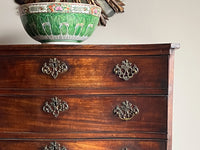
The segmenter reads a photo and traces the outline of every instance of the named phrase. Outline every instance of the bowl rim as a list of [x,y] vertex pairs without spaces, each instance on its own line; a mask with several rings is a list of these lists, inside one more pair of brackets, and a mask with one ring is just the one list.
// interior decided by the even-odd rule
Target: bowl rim
[[85,3],[80,3],[66,2],[38,2],[34,3],[30,3],[19,5],[19,8],[23,7],[27,5],[35,5],[44,4],[42,5],[47,4],[65,4],[78,5],[83,5],[95,7],[101,9],[99,10],[103,9],[99,6],[91,4]]
[[[24,4],[19,6],[19,12],[20,16],[22,16],[28,14],[45,13],[79,13],[88,14],[99,17],[101,16],[102,11],[101,7],[95,5],[83,3],[79,3],[63,2],[39,2],[37,3],[32,3]],[[68,6],[66,5],[70,5],[69,9],[64,9],[60,10],[59,8],[57,11],[56,7],[59,6]],[[52,4],[56,4],[56,6],[52,8],[48,7],[51,5],[54,5]],[[31,9],[32,7],[36,7],[36,9]],[[86,9],[83,7],[87,7],[88,9],[84,10]],[[81,8],[79,9],[73,9],[75,8]],[[99,11],[94,11],[96,9]]]

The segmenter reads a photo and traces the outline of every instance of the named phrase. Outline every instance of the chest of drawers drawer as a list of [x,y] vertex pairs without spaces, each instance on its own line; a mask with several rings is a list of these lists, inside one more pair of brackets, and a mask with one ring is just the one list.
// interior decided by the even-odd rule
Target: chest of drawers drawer
[[[35,132],[58,133],[81,132],[151,132],[166,133],[167,121],[165,116],[167,115],[167,98],[164,96],[132,96],[128,95],[118,96],[112,95],[114,96],[74,96],[46,97],[42,96],[8,97],[0,97],[0,116],[2,125],[0,127],[0,132],[6,131],[9,132]],[[126,121],[122,119],[128,119]]]
[[1,71],[0,78],[0,88],[24,88],[28,89],[39,88],[69,88],[82,89],[86,88],[103,89],[123,89],[167,89],[168,82],[167,78],[168,74],[168,57],[166,56],[86,56],[79,56],[75,55],[76,56],[9,56],[5,57],[5,56],[0,57],[0,67]]
[[157,150],[165,149],[166,145],[165,141],[153,140],[152,141],[144,140],[139,141],[135,140],[106,140],[103,139],[99,140],[80,140],[56,141],[58,142],[35,140],[37,141],[0,141],[0,143],[2,150],[6,150],[11,149],[15,146],[15,150],[23,150],[21,149],[27,150],[25,149],[34,150],[78,150],[82,149],[93,150],[130,150],[150,150],[148,149]]
[[34,150],[109,150],[171,150],[172,124],[172,103],[173,81],[173,59],[175,47],[171,47],[171,44],[156,44],[154,45],[51,45],[36,45],[0,46],[0,143],[0,149],[5,150],[21,150],[25,149]]

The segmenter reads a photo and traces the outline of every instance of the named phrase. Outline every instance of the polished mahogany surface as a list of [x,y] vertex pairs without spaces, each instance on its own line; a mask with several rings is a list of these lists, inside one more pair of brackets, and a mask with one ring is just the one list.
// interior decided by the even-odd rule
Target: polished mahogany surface
[[169,44],[120,45],[43,45],[4,45],[0,46],[0,136],[0,149],[5,150],[21,150],[25,149],[34,150],[51,150],[50,147],[65,150],[162,150],[171,150],[172,110],[173,74],[173,65],[174,47]]

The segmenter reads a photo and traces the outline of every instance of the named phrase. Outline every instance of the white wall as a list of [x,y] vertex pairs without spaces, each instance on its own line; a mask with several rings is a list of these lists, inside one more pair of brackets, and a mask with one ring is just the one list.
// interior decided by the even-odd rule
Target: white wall
[[[126,4],[125,13],[121,14],[118,14],[111,18],[106,27],[98,27],[93,35],[85,42],[82,44],[94,44],[133,43],[162,43],[177,42],[181,44],[181,49],[176,51],[175,64],[174,102],[173,140],[173,150],[199,150],[200,118],[200,112],[199,108],[200,104],[200,97],[198,92],[200,92],[200,72],[199,70],[200,60],[199,56],[200,52],[200,7],[200,0],[130,0],[124,0]],[[0,10],[0,17],[1,21],[0,26],[0,44],[35,44],[37,43],[26,34],[16,13],[16,6],[13,1],[9,0],[10,1],[2,1],[2,6]]]

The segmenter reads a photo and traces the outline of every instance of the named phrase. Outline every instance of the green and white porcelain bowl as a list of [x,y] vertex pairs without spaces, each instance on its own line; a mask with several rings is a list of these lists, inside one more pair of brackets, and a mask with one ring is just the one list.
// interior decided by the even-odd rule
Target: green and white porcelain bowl
[[40,2],[38,3],[32,3],[21,5],[19,9],[21,20],[26,31],[32,38],[42,43],[59,42],[81,42],[85,40],[90,37],[93,32],[99,21],[100,16],[101,12],[101,8],[97,6],[88,4],[79,3],[57,2]]

